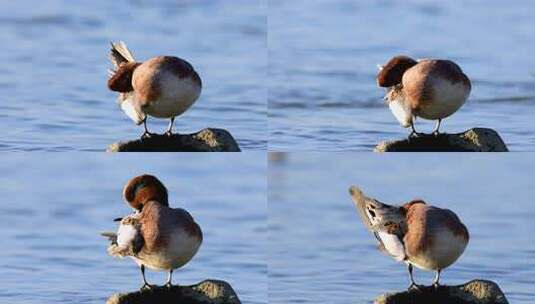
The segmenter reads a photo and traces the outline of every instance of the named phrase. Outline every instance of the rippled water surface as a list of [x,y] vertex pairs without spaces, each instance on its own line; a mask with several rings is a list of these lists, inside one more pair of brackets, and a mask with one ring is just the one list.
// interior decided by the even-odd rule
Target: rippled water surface
[[[219,156],[181,154],[181,157],[161,155],[148,158],[142,155],[118,156],[85,154],[73,157],[37,153],[37,157],[10,154],[1,156],[0,167],[3,172],[11,172],[8,178],[4,173],[0,179],[0,191],[2,195],[0,221],[0,237],[3,245],[0,254],[1,282],[0,303],[103,303],[112,293],[137,290],[141,285],[141,275],[133,260],[112,258],[106,254],[107,241],[98,233],[115,229],[114,218],[128,214],[132,211],[121,199],[122,187],[131,177],[143,173],[155,174],[165,183],[169,191],[171,205],[185,208],[192,214],[203,230],[204,241],[196,256],[183,268],[174,272],[173,282],[187,286],[208,278],[225,280],[233,286],[243,303],[267,303],[267,245],[266,164],[264,154],[244,154],[239,157],[227,156],[223,159]],[[162,285],[167,278],[166,273],[148,270],[148,282]]]
[[[448,285],[460,284],[476,278],[493,280],[498,283],[511,303],[532,303],[535,298],[535,245],[533,239],[535,208],[533,201],[535,194],[535,183],[533,177],[535,159],[532,155],[518,154],[511,156],[423,155],[415,154],[385,157],[369,154],[340,154],[334,155],[298,153],[277,162],[269,162],[269,216],[270,234],[269,249],[270,303],[369,303],[381,293],[406,289],[409,283],[405,265],[395,261],[378,250],[373,236],[366,231],[348,194],[349,185],[358,185],[370,196],[386,203],[403,203],[414,198],[421,198],[432,204],[454,210],[468,228],[471,239],[464,253],[458,261],[442,273],[441,282]],[[414,270],[417,283],[430,285],[434,273]]]
[[[133,124],[120,110],[115,102],[116,94],[106,89],[109,40],[125,40],[139,61],[158,55],[174,55],[190,61],[203,79],[203,91],[197,103],[175,121],[175,131],[183,133],[194,132],[206,127],[224,128],[230,131],[244,150],[267,149],[266,90],[265,82],[267,61],[266,46],[266,2],[262,0],[230,0],[216,1],[202,0],[126,1],[79,1],[57,0],[36,1],[24,0],[20,1],[1,1],[0,6],[0,97],[1,150],[43,150],[52,151],[85,150],[102,151],[108,145],[119,140],[136,139],[141,133],[143,128]],[[149,118],[149,129],[163,133],[169,121]]]
[[[456,61],[472,81],[472,91],[468,102],[455,114],[443,122],[442,130],[449,133],[460,132],[473,127],[489,127],[497,130],[511,150],[535,151],[535,126],[533,122],[535,111],[535,43],[533,37],[535,5],[533,1],[409,1],[298,0],[292,1],[270,0],[268,35],[269,59],[269,122],[270,128],[269,149],[286,151],[305,150],[371,150],[379,141],[405,137],[408,133],[396,121],[382,100],[383,90],[375,85],[376,65],[384,63],[395,54],[407,54],[417,58],[446,58]],[[418,120],[416,128],[430,133],[435,122]]]

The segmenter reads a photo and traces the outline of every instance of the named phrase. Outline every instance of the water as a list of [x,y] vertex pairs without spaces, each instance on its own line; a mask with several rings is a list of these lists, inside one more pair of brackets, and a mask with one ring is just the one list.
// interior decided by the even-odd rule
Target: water
[[[225,280],[233,286],[243,303],[267,303],[267,248],[266,161],[262,152],[228,156],[182,154],[179,158],[172,155],[131,155],[77,154],[69,157],[59,154],[3,154],[0,163],[0,168],[4,173],[0,179],[0,191],[4,197],[0,205],[0,238],[4,245],[0,253],[0,267],[2,271],[0,298],[2,303],[103,303],[112,293],[138,290],[141,285],[141,275],[135,263],[129,259],[115,259],[106,254],[107,241],[98,233],[115,229],[113,218],[132,212],[121,199],[122,187],[132,177],[142,173],[156,174],[168,187],[171,205],[185,208],[192,214],[203,230],[204,241],[196,256],[183,268],[174,273],[173,282],[184,285],[194,284],[208,278]],[[154,284],[164,284],[167,277],[166,273],[148,270],[147,279]],[[247,173],[246,182],[241,178]]]
[[[535,296],[535,246],[533,239],[535,209],[532,204],[535,193],[535,182],[532,175],[535,169],[535,157],[529,154],[472,156],[464,154],[445,155],[435,154],[406,154],[386,157],[369,153],[350,154],[300,153],[287,155],[286,159],[270,162],[268,199],[269,203],[269,298],[271,303],[371,303],[376,296],[385,292],[407,289],[409,282],[405,265],[395,261],[378,250],[373,236],[366,231],[348,194],[349,185],[358,185],[368,195],[386,203],[402,203],[414,198],[421,198],[432,204],[454,210],[469,229],[471,239],[464,253],[457,262],[443,272],[441,282],[448,285],[460,284],[476,278],[493,280],[498,283],[511,303],[532,303]],[[416,283],[431,285],[434,273],[415,270]]]
[[[417,58],[447,58],[456,61],[472,81],[472,91],[468,102],[455,114],[443,122],[442,130],[449,133],[460,132],[473,127],[489,127],[497,130],[512,151],[535,151],[535,132],[532,119],[535,114],[535,43],[533,37],[535,3],[529,0],[509,2],[499,1],[446,1],[436,2],[416,0],[406,1],[298,0],[293,1],[271,0],[269,8],[268,44],[269,52],[269,122],[270,128],[269,149],[275,151],[312,151],[371,150],[379,141],[405,137],[409,133],[399,125],[382,100],[384,90],[376,86],[375,79],[377,72],[376,64],[382,64],[395,54],[407,54]],[[419,120],[416,125],[418,130],[429,132],[434,128],[434,122]]]
[[[0,150],[19,151],[102,151],[110,144],[119,140],[135,139],[142,133],[142,127],[136,125],[117,107],[115,93],[107,90],[107,79],[109,40],[125,40],[138,60],[144,60],[153,56],[165,54],[178,56],[191,62],[202,78],[204,86],[201,96],[194,106],[175,121],[175,131],[183,133],[194,132],[206,127],[224,128],[231,132],[243,150],[265,150],[267,145],[266,89],[265,82],[267,68],[266,39],[266,2],[262,0],[233,0],[219,1],[168,0],[156,2],[139,0],[125,1],[79,1],[57,0],[37,1],[24,0],[20,1],[0,1],[0,39],[3,43],[0,53],[0,89],[1,93],[0,124],[3,133],[0,142]],[[149,119],[149,129],[159,133],[165,132],[168,120]]]

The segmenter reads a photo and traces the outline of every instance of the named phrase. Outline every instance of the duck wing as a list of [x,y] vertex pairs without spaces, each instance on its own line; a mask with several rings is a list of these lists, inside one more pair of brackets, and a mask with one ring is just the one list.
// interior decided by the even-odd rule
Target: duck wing
[[116,233],[105,232],[100,235],[107,237],[110,241],[110,244],[107,249],[109,255],[118,257],[135,256],[140,252],[144,245],[144,239],[141,233],[141,225],[139,221],[139,214],[134,214],[122,219],[120,224]]
[[198,237],[202,242],[203,236],[202,231],[199,225],[195,221],[189,212],[184,209],[180,208],[169,208],[172,215],[172,220],[175,224],[180,226],[186,230],[189,234]]
[[397,261],[402,261],[406,259],[405,247],[402,239],[396,235],[383,232],[376,232],[375,235],[379,242],[378,246],[380,250],[386,253],[392,257]]

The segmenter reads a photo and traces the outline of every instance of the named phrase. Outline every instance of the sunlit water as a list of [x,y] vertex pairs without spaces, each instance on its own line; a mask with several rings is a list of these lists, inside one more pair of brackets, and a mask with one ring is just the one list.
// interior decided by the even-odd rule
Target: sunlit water
[[[56,151],[85,150],[102,151],[110,144],[119,140],[138,138],[143,128],[135,125],[117,106],[115,93],[107,90],[107,70],[110,66],[108,55],[110,41],[125,40],[139,61],[158,55],[173,55],[189,60],[203,79],[203,92],[195,105],[175,121],[175,131],[182,133],[194,132],[206,127],[223,128],[231,132],[243,150],[265,150],[267,145],[266,88],[265,81],[267,66],[266,41],[266,2],[262,0],[236,0],[212,1],[204,0],[126,1],[79,1],[57,0],[37,1],[24,0],[20,1],[0,1],[0,39],[2,43],[0,50],[0,125],[2,130],[0,150],[37,150]],[[169,120],[149,119],[149,127],[153,132],[164,133]]]
[[[409,283],[405,264],[396,262],[376,248],[376,240],[363,226],[348,193],[349,185],[358,185],[368,195],[386,203],[403,203],[415,198],[421,198],[434,205],[451,209],[457,214],[469,229],[470,241],[464,253],[456,263],[442,272],[441,283],[448,285],[460,284],[476,278],[492,280],[498,283],[511,303],[532,303],[535,298],[535,244],[533,240],[535,209],[533,202],[535,195],[535,182],[531,173],[535,171],[535,157],[524,153],[511,156],[423,155],[415,154],[385,157],[369,154],[345,154],[327,155],[323,153],[309,154],[298,153],[278,162],[270,162],[269,185],[269,295],[270,303],[371,303],[376,296],[385,292],[405,290]],[[431,285],[434,273],[414,270],[416,283]]]
[[[121,199],[123,185],[133,176],[143,173],[155,174],[165,183],[169,190],[171,206],[186,208],[203,229],[204,241],[196,256],[183,268],[176,271],[173,276],[174,283],[185,285],[194,284],[208,278],[225,280],[233,286],[243,303],[267,303],[267,245],[266,164],[264,154],[258,153],[223,157],[217,156],[184,154],[180,157],[165,155],[147,157],[142,155],[118,156],[83,154],[73,157],[37,153],[37,157],[10,154],[1,156],[0,169],[4,173],[0,179],[0,191],[3,196],[0,206],[0,237],[2,244],[0,255],[1,282],[0,303],[103,303],[112,293],[138,290],[142,283],[140,271],[132,260],[112,258],[106,254],[107,240],[98,233],[117,229],[113,219],[130,213],[131,209]],[[149,283],[163,285],[166,279],[166,273],[147,270]]]
[[[461,132],[473,127],[488,127],[497,130],[511,150],[535,151],[535,126],[532,121],[535,114],[535,42],[533,38],[535,3],[527,0],[510,2],[498,1],[406,1],[298,0],[292,1],[270,0],[268,33],[269,63],[269,149],[286,151],[305,150],[311,151],[370,150],[380,141],[405,137],[408,133],[399,125],[382,100],[384,90],[376,86],[375,79],[377,71],[376,65],[384,63],[393,55],[405,54],[418,58],[447,58],[456,61],[472,81],[472,91],[468,102],[455,114],[443,122],[442,130],[449,133]],[[421,131],[430,132],[435,123],[419,120],[415,126]]]

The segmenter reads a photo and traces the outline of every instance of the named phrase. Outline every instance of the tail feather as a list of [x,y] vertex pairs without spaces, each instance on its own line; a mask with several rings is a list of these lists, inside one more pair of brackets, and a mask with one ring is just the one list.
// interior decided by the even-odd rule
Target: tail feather
[[116,244],[112,244],[107,248],[107,252],[110,256],[119,257],[131,256],[135,255],[131,248],[132,247],[121,247]]
[[111,243],[112,244],[117,244],[117,234],[112,232],[104,232],[99,235],[106,237]]
[[130,62],[135,62],[135,60],[132,54],[125,43],[123,41],[120,41],[116,42],[111,42],[110,59],[116,70],[120,65],[121,63]]
[[367,203],[370,199],[366,196],[364,194],[359,188],[355,186],[351,186],[349,190],[351,196],[355,206],[366,228],[371,231],[373,230],[373,223],[371,223],[366,211],[366,207]]

